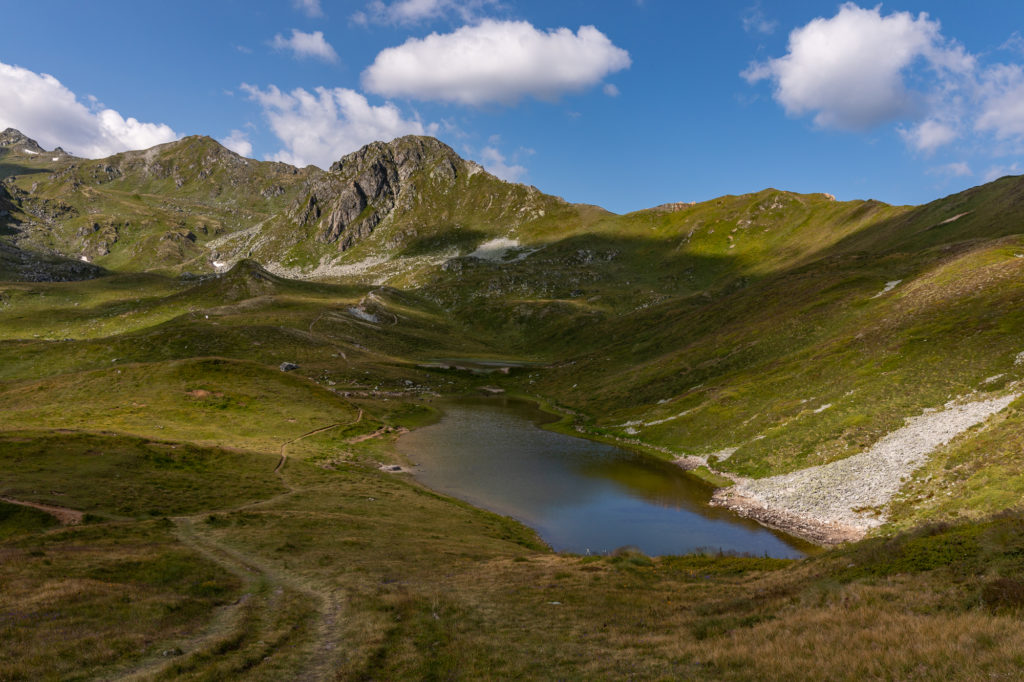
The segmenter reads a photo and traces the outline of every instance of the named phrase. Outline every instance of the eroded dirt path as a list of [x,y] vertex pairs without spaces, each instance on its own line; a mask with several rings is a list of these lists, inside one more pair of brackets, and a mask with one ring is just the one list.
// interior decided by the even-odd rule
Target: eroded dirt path
[[[287,459],[287,454],[286,450],[287,446],[298,441],[310,436],[336,428],[344,424],[336,423],[331,425],[319,428],[306,433],[284,443],[280,447],[280,458],[278,463],[274,470],[274,474],[279,474],[283,467]],[[363,417],[363,409],[360,407],[356,420],[347,425],[359,424]]]
[[4,496],[0,496],[0,501],[11,504],[33,508],[47,513],[53,516],[63,525],[76,525],[81,523],[85,514],[81,511],[59,506],[49,505],[22,500]]
[[[171,651],[170,657],[164,651],[140,662],[128,669],[122,669],[105,679],[132,680],[149,679],[170,673],[173,667],[200,673],[208,657],[229,642],[248,642],[250,647],[257,647],[268,660],[275,655],[300,656],[305,661],[292,679],[315,680],[333,679],[345,655],[343,624],[345,604],[343,593],[338,589],[294,573],[259,555],[233,545],[218,537],[217,530],[204,522],[209,512],[174,518],[175,532],[182,544],[237,577],[243,585],[243,595],[234,603],[218,608],[207,626],[195,636],[167,643],[162,649]],[[284,469],[288,445],[310,436],[342,426],[358,423],[364,416],[361,408],[354,422],[333,424],[316,429],[283,443],[280,447],[280,459],[273,473],[285,483],[286,491],[267,499],[216,512],[219,516],[267,506],[293,495],[296,491],[285,479]],[[290,603],[293,610],[296,602],[301,603],[308,614],[310,631],[303,633],[293,628],[282,628],[278,616],[285,610],[282,605]]]

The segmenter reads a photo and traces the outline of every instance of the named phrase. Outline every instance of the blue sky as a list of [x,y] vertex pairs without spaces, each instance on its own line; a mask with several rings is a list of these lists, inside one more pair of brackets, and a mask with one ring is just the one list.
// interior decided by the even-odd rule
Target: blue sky
[[180,0],[170,3],[106,0],[90,3],[42,0],[4,4],[5,34],[0,50],[0,127],[13,126],[47,145],[94,157],[192,134],[208,134],[253,157],[325,165],[372,139],[416,132],[435,135],[500,176],[535,185],[545,192],[623,212],[672,201],[689,201],[774,187],[803,192],[829,192],[841,199],[875,198],[892,203],[922,203],[1005,174],[1024,174],[1024,2],[908,2],[880,5],[811,1],[694,3],[665,0],[548,1],[480,0]]

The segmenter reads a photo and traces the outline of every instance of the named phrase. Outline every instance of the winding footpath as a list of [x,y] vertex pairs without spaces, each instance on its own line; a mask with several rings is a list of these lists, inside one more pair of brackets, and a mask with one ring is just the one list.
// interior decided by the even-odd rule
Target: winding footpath
[[82,523],[85,514],[81,511],[59,506],[45,504],[22,500],[4,496],[0,496],[0,500],[7,503],[31,508],[45,512],[56,518],[63,525],[76,525]]
[[[202,522],[209,512],[199,514],[172,518],[177,537],[184,545],[237,577],[243,585],[243,594],[235,603],[218,608],[208,626],[192,637],[169,643],[173,656],[163,653],[138,662],[130,668],[118,670],[105,679],[130,680],[148,679],[169,673],[172,667],[189,666],[189,659],[200,660],[226,642],[242,639],[257,640],[266,650],[267,657],[276,649],[301,650],[306,662],[296,679],[331,679],[345,653],[341,623],[344,613],[344,595],[340,590],[300,576],[262,557],[229,544],[208,531]],[[310,604],[310,614],[313,620],[312,635],[303,646],[290,641],[276,641],[269,630],[275,614],[285,600],[297,598]],[[297,493],[284,474],[288,446],[307,437],[343,426],[359,423],[364,416],[361,408],[354,422],[336,423],[313,430],[283,443],[280,447],[280,457],[273,471],[285,487],[285,491],[272,497],[216,513],[227,514],[269,506]]]
[[[286,450],[287,446],[310,436],[330,430],[343,425],[340,423],[336,423],[310,431],[284,443],[280,447],[280,459],[273,472],[279,475],[285,464],[287,459],[287,455]],[[363,418],[363,411],[360,407],[356,420],[350,425],[358,424]]]

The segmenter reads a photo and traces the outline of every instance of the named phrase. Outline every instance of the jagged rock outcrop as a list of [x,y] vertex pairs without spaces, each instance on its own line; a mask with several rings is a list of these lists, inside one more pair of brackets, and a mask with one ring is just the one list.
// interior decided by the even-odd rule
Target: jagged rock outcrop
[[[433,137],[409,136],[386,142],[374,142],[346,156],[326,170],[244,158],[206,136],[192,136],[144,150],[123,152],[103,159],[82,159],[55,152],[34,153],[34,143],[16,130],[4,132],[0,158],[13,159],[2,182],[9,195],[8,216],[0,216],[1,237],[35,253],[58,253],[70,259],[116,260],[120,269],[184,268],[216,271],[247,257],[297,276],[324,276],[338,272],[352,247],[365,241],[368,251],[436,258],[468,253],[485,237],[509,233],[564,206],[563,202],[524,185],[502,182]],[[33,172],[13,173],[23,166]]]
[[6,128],[0,135],[0,149],[7,149],[12,150],[38,154],[45,153],[45,150],[35,141],[14,128]]
[[0,281],[56,282],[85,280],[98,277],[106,273],[104,269],[84,261],[69,259],[56,254],[45,254],[27,250],[0,240]]
[[13,198],[6,187],[0,182],[0,226],[6,224],[10,218],[11,213],[16,209],[16,206]]
[[337,243],[343,251],[370,235],[378,225],[400,208],[408,208],[415,199],[416,189],[413,177],[421,173],[433,181],[451,185],[464,173],[472,174],[475,170],[448,146],[433,138],[408,135],[388,143],[374,142],[346,156],[331,166],[330,172],[313,180],[307,198],[293,207],[292,216],[299,225],[317,225],[316,239],[322,243]]

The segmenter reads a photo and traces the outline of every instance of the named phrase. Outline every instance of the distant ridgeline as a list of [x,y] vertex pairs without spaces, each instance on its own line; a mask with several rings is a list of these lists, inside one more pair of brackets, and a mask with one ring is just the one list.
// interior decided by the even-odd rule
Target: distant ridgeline
[[[358,297],[289,322],[272,322],[284,311],[264,312],[259,332],[327,350],[332,359],[378,353],[374,370],[419,385],[436,358],[489,356],[530,361],[503,379],[503,388],[545,397],[567,409],[574,430],[735,476],[765,478],[849,459],[902,428],[906,419],[977,393],[1002,401],[1024,377],[1024,205],[1024,180],[1011,176],[918,207],[892,206],[873,200],[841,202],[826,194],[801,195],[772,189],[697,203],[672,203],[623,215],[543,194],[533,187],[501,181],[434,138],[411,136],[367,145],[324,170],[243,158],[203,136],[94,161],[46,150],[14,129],[0,135],[0,280],[24,282],[146,275],[167,293],[90,323],[89,333],[151,333],[146,326],[209,318],[175,317],[236,303],[306,305],[316,286],[341,286]],[[1004,508],[1010,485],[980,468],[976,498],[942,495],[976,510]],[[946,515],[951,511],[934,497],[884,518]],[[204,354],[235,357],[243,351],[214,342],[227,332],[203,326]],[[875,506],[853,490],[847,508]],[[743,490],[775,501],[774,493],[749,485]],[[269,367],[294,359],[264,352]],[[164,353],[190,355],[169,343]],[[893,475],[910,476],[903,461]]]

